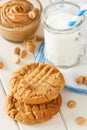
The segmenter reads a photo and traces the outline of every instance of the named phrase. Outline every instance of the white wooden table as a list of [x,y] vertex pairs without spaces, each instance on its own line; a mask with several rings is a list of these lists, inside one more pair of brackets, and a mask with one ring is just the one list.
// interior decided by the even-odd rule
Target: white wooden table
[[[77,117],[81,116],[86,118],[87,119],[87,96],[73,93],[69,91],[64,89],[62,93],[63,102],[62,105],[60,112],[50,120],[42,124],[32,125],[25,125],[18,122],[14,122],[14,121],[7,117],[3,109],[3,105],[5,96],[8,92],[8,80],[12,72],[17,68],[26,63],[28,63],[32,62],[34,57],[32,55],[28,55],[20,64],[16,65],[13,62],[13,51],[14,47],[19,46],[20,48],[24,48],[23,47],[21,44],[17,44],[9,42],[4,39],[0,36],[0,60],[2,60],[3,61],[5,66],[4,67],[1,71],[0,69],[0,130],[87,130],[87,121],[86,121],[85,125],[81,126],[77,125],[75,121]],[[67,106],[67,102],[71,100],[75,100],[77,104],[76,108],[73,109],[69,109]],[[44,8],[49,2],[49,0],[41,0],[41,1]],[[86,0],[82,1],[83,0],[78,0],[77,3],[81,5],[83,3],[87,2]],[[40,28],[38,32],[40,32],[41,34]],[[75,0],[71,0],[73,1]]]

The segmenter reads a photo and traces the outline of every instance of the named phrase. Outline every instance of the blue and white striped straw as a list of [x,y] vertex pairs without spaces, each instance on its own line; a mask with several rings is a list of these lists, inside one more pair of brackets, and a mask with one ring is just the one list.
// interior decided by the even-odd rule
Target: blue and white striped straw
[[71,27],[75,25],[81,16],[83,16],[87,11],[87,4],[85,4],[79,11],[71,20],[68,24],[68,26],[72,26]]

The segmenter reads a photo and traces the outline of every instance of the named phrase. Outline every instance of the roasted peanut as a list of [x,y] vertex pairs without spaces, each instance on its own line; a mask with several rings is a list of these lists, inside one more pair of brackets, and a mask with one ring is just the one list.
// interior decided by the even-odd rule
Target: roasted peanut
[[83,117],[79,117],[76,119],[76,123],[79,125],[83,125],[86,121],[87,120]]
[[76,102],[74,100],[70,100],[67,105],[69,108],[75,108],[76,106]]
[[43,36],[39,35],[35,35],[33,39],[34,39],[34,41],[38,42],[43,40],[45,38]]
[[81,75],[77,77],[76,78],[75,80],[78,84],[82,84],[83,83],[83,79],[84,77],[85,76]]
[[14,63],[17,64],[20,62],[20,59],[18,55],[14,55]]
[[27,51],[25,50],[21,50],[20,53],[20,58],[25,58],[27,54]]
[[20,53],[21,49],[19,47],[15,47],[17,48],[14,48],[14,54],[19,55],[20,55]]

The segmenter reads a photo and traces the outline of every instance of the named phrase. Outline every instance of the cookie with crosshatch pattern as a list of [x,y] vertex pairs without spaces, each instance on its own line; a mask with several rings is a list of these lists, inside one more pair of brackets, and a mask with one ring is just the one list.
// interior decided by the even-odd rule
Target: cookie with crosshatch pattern
[[21,102],[20,102],[13,97],[13,95],[8,95],[6,98],[4,106],[4,109],[7,115],[11,118],[17,121],[19,121],[26,124],[32,124],[41,123],[50,119],[58,112],[60,108],[62,103],[62,99],[60,95],[54,100],[51,101],[46,103],[40,104],[36,104],[34,105],[28,104]]
[[12,94],[13,94],[15,98],[21,102],[27,103],[30,104],[38,104],[45,103],[57,98],[57,97],[63,88],[65,83],[64,78],[62,74],[58,69],[53,66],[47,64],[41,63],[30,63],[32,64],[23,65],[25,66],[21,67],[13,73],[10,79],[9,84],[9,89]]

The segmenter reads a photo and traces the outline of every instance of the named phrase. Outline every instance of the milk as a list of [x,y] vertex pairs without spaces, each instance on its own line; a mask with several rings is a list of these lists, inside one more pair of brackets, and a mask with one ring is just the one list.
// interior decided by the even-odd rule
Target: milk
[[[80,56],[84,54],[84,49],[83,49],[84,47],[82,43],[82,39],[83,39],[80,33],[80,31],[76,31],[68,33],[54,33],[46,29],[44,29],[45,41],[45,56],[48,61],[49,61],[53,64],[57,66],[71,66],[77,63],[80,57]],[[48,17],[46,22],[48,25],[54,29],[62,30],[67,29],[71,28],[67,26],[68,22],[72,19],[73,15],[73,14],[65,12],[66,13],[62,12],[58,13],[59,12],[56,12],[54,13],[49,16]]]

